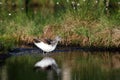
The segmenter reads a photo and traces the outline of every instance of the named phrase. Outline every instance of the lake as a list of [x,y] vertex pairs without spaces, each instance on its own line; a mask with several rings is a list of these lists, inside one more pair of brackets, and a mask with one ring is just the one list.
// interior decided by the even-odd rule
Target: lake
[[[56,51],[52,52],[47,55],[41,55],[36,49],[37,53],[35,51],[25,51],[22,53],[20,53],[21,51],[19,50],[19,54],[20,55],[14,55],[1,62],[0,71],[0,80],[120,80],[120,53],[118,52],[105,52],[107,51],[101,52],[96,52],[98,51],[93,52],[78,50],[63,50],[63,52],[61,48],[61,51]],[[55,63],[55,67],[54,64],[50,65],[47,69],[44,69],[40,68],[37,70],[34,69],[35,65],[37,62],[41,62],[42,64],[46,63],[47,64],[45,61],[53,63]],[[23,54],[24,52],[24,56]],[[17,54],[18,52],[16,53]],[[57,69],[59,70],[56,70]]]

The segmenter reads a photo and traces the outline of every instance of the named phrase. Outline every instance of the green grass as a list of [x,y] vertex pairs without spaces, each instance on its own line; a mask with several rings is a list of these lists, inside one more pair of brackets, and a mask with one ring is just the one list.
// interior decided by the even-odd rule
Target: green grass
[[[3,0],[1,0],[2,4],[0,4],[0,43],[3,43],[3,46],[9,46],[8,48],[12,46],[18,45],[23,42],[31,43],[33,38],[35,37],[39,37],[43,35],[43,30],[46,25],[47,25],[53,28],[53,34],[62,36],[63,40],[63,45],[64,43],[64,42],[70,44],[70,43],[77,44],[76,42],[78,42],[78,44],[83,45],[85,40],[86,37],[90,38],[87,45],[101,45],[106,46],[115,45],[115,44],[111,42],[111,38],[109,36],[104,40],[102,36],[95,36],[98,34],[105,31],[107,29],[113,30],[114,29],[119,29],[120,25],[119,20],[120,22],[120,9],[119,4],[116,4],[118,1],[111,2],[110,4],[114,4],[114,2],[116,6],[112,9],[110,8],[109,14],[106,14],[105,11],[105,5],[103,1],[99,1],[97,2],[94,0],[78,0],[74,1],[70,0],[54,0],[47,3],[47,0],[43,1],[41,0],[36,3],[39,5],[43,5],[40,7],[38,6],[36,12],[34,8],[30,8],[31,3],[32,4],[35,4],[34,0],[32,0],[28,1],[28,11],[26,11],[24,3],[24,1],[18,0],[14,3],[18,6],[15,8],[16,7],[11,6],[13,2],[10,0],[7,3]],[[116,10],[115,13],[111,13],[114,8]],[[5,43],[9,43],[10,44],[5,44]],[[76,37],[76,35],[78,36],[80,37]],[[118,38],[118,42],[119,44],[119,40]],[[118,43],[117,47],[119,45]],[[7,5],[9,6],[4,6]],[[71,37],[72,35],[72,39]]]

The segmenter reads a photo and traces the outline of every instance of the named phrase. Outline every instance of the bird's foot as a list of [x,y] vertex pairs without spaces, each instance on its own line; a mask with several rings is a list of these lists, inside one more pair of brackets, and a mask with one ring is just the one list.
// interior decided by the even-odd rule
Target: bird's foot
[[44,57],[48,56],[48,53],[46,52],[47,53],[43,52],[43,56],[46,56]]

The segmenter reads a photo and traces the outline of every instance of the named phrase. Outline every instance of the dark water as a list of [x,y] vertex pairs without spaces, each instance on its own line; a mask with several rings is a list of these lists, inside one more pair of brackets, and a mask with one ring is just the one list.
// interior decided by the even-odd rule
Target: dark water
[[[120,56],[119,52],[91,52],[77,51],[79,50],[74,51],[70,50],[71,51],[55,52],[51,53],[48,56],[37,54],[33,51],[33,53],[29,55],[30,52],[29,51],[24,53],[26,55],[18,55],[20,56],[15,55],[10,57],[6,59],[4,63],[3,62],[2,60],[1,64],[2,63],[0,67],[0,80],[120,80]],[[43,69],[36,70],[35,71],[34,66],[39,60],[41,63],[41,60],[45,63],[43,59],[45,59],[45,57],[48,61],[48,63],[51,59],[54,60],[57,66],[55,67],[60,70],[58,71],[53,68],[53,67],[48,70],[41,70]],[[19,53],[20,54],[23,52]]]

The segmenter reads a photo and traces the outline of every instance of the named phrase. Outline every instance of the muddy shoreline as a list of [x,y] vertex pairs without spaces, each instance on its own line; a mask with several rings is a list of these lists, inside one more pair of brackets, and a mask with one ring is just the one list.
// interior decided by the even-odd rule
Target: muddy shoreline
[[[120,46],[115,47],[117,46],[91,46],[93,45],[89,46],[83,46],[71,44],[69,45],[58,44],[57,48],[55,49],[57,50],[61,50],[65,51],[63,50],[67,51],[65,50],[69,51],[73,51],[78,50],[83,51],[87,52],[85,51],[90,52],[120,52]],[[20,50],[24,50],[22,51],[27,50],[37,49],[36,50],[38,49],[39,50],[33,43],[28,43],[30,44],[23,44],[13,48],[9,49],[6,50],[4,46],[3,48],[1,45],[0,50],[0,52],[4,52],[5,49],[6,51],[5,52],[15,51],[18,50],[19,51]]]
[[[99,53],[100,52],[105,52],[114,53],[118,53],[119,55],[120,51],[120,47],[111,47],[97,46],[99,47],[91,46],[75,46],[71,45],[73,46],[69,45],[71,46],[58,45],[56,49],[55,50],[50,53],[52,54],[49,54],[49,56],[53,54],[51,53],[62,53],[63,52],[64,53],[76,51],[87,52],[92,52],[93,54],[97,52]],[[8,52],[2,52],[1,50],[0,57],[0,65],[2,65],[6,59],[12,56],[16,56],[27,55],[44,55],[42,53],[44,52],[38,48],[34,46],[29,46],[27,47],[22,47],[24,48],[20,47],[17,47],[13,49],[6,51]]]

